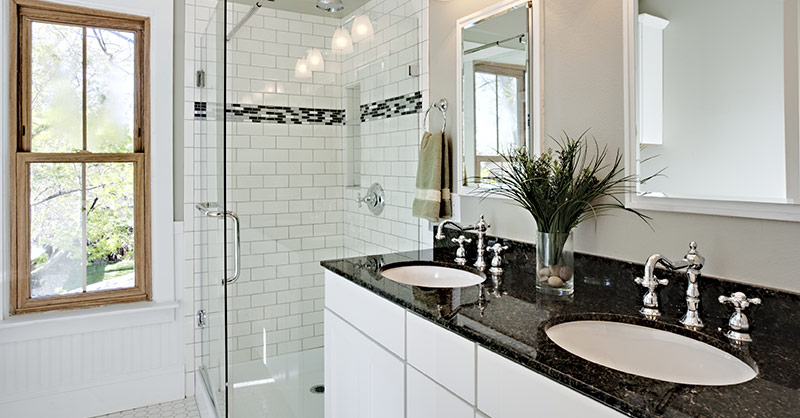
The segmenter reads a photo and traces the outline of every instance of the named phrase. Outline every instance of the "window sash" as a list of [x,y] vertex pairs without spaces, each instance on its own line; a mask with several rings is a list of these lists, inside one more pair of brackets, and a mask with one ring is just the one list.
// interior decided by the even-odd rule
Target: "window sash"
[[[37,0],[11,0],[12,11],[10,30],[12,40],[17,39],[17,47],[11,51],[11,101],[18,104],[10,107],[11,127],[11,180],[11,299],[10,313],[14,314],[59,309],[86,307],[116,303],[152,300],[150,252],[149,188],[149,18],[44,2]],[[31,298],[30,243],[30,168],[31,163],[133,163],[134,211],[134,288],[105,290],[94,292]],[[34,21],[38,22],[134,32],[135,37],[134,112],[133,153],[93,153],[84,151],[71,153],[32,153],[29,132],[31,123],[31,28]]]
[[[476,62],[473,67],[473,73],[480,73],[495,75],[495,83],[498,83],[499,76],[513,77],[517,79],[517,86],[519,95],[524,95],[526,87],[526,71],[525,67],[508,64],[501,64],[485,62]],[[520,134],[524,140],[527,128],[526,100],[518,100],[518,122]],[[478,155],[476,152],[475,159],[475,171],[474,175],[477,179],[481,177],[481,162],[502,162],[502,158],[498,154],[492,155]],[[499,116],[498,114],[497,132],[495,138],[496,149],[499,148]],[[477,91],[477,85],[473,85],[473,90]],[[496,101],[499,107],[499,97]]]

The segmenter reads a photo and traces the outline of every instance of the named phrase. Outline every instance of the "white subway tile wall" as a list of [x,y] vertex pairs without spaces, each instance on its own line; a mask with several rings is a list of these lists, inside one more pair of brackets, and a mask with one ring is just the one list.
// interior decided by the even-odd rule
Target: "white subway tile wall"
[[[241,119],[227,124],[227,209],[237,212],[241,220],[242,272],[237,284],[228,287],[229,359],[234,364],[319,347],[323,345],[323,277],[320,260],[381,252],[417,250],[422,238],[421,222],[411,214],[418,146],[421,135],[421,113],[364,121],[360,127],[360,188],[344,185],[344,151],[347,131],[343,125],[258,123]],[[375,36],[355,44],[354,53],[342,57],[329,51],[331,38],[336,27],[350,25],[349,18],[340,19],[288,12],[262,7],[227,44],[228,55],[226,100],[244,106],[284,106],[298,108],[344,109],[345,88],[359,85],[362,105],[421,92],[423,108],[427,106],[427,0],[372,0],[351,15],[367,14],[373,21]],[[216,69],[202,66],[207,72],[205,88],[195,88],[195,73],[204,61],[214,62],[214,48],[206,48],[204,34],[214,16],[215,0],[187,0],[185,79],[185,175],[186,299],[196,303],[186,307],[187,324],[195,324],[194,313],[209,304],[200,288],[200,278],[209,274],[208,258],[208,223],[197,216],[194,203],[211,200],[219,188],[209,162],[219,157],[214,146],[214,125],[220,110],[214,99]],[[375,217],[365,208],[358,208],[354,197],[376,181],[386,189],[386,211]],[[200,331],[187,327],[186,367],[188,393],[193,390],[194,371],[201,362]],[[295,78],[295,63],[311,48],[322,49],[326,68],[307,79]],[[250,7],[233,3],[229,21],[239,21]],[[207,103],[201,118],[195,118],[196,102]],[[408,65],[420,66],[421,76],[409,77]]]

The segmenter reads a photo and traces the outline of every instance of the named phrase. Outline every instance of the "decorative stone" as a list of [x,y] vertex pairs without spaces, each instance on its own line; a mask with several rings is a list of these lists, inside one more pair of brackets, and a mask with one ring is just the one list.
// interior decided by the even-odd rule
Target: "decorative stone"
[[538,272],[539,277],[541,281],[547,281],[547,280],[551,274],[549,268],[546,267],[541,269]]
[[571,268],[567,266],[563,266],[560,270],[558,275],[561,279],[565,281],[569,280],[572,276],[572,272]]
[[563,267],[559,265],[550,265],[549,268],[551,272],[551,275],[555,276],[559,276],[560,269]]
[[547,281],[549,286],[555,288],[559,288],[563,287],[565,283],[564,282],[559,276],[550,276]]

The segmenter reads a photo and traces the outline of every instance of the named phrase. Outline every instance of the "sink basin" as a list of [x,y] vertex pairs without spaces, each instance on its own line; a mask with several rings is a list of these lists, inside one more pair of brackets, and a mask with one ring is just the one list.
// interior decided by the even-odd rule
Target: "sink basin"
[[455,288],[466,287],[476,285],[481,283],[485,280],[485,276],[469,271],[469,270],[430,264],[390,264],[381,269],[382,276],[396,282],[408,285],[431,288]]
[[710,345],[671,332],[630,324],[602,321],[573,321],[555,325],[546,330],[548,337],[566,351],[592,362],[620,371],[658,380],[683,384],[713,386],[733,385],[751,380],[758,374],[754,369],[738,358]]

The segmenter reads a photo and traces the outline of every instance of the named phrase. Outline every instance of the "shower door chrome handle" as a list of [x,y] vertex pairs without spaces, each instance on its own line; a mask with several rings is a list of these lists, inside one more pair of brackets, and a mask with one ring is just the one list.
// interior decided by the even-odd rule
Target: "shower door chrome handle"
[[234,236],[234,269],[233,276],[226,278],[226,283],[229,284],[236,282],[240,275],[241,269],[241,250],[240,225],[238,215],[232,211],[227,211],[225,214],[233,220]]
[[239,278],[241,270],[241,250],[240,225],[238,215],[232,211],[223,212],[221,207],[208,203],[199,203],[195,205],[197,210],[201,212],[205,216],[217,218],[221,218],[224,216],[229,217],[233,220],[234,234],[234,271],[233,276],[225,278],[224,283],[228,284],[233,283]]

